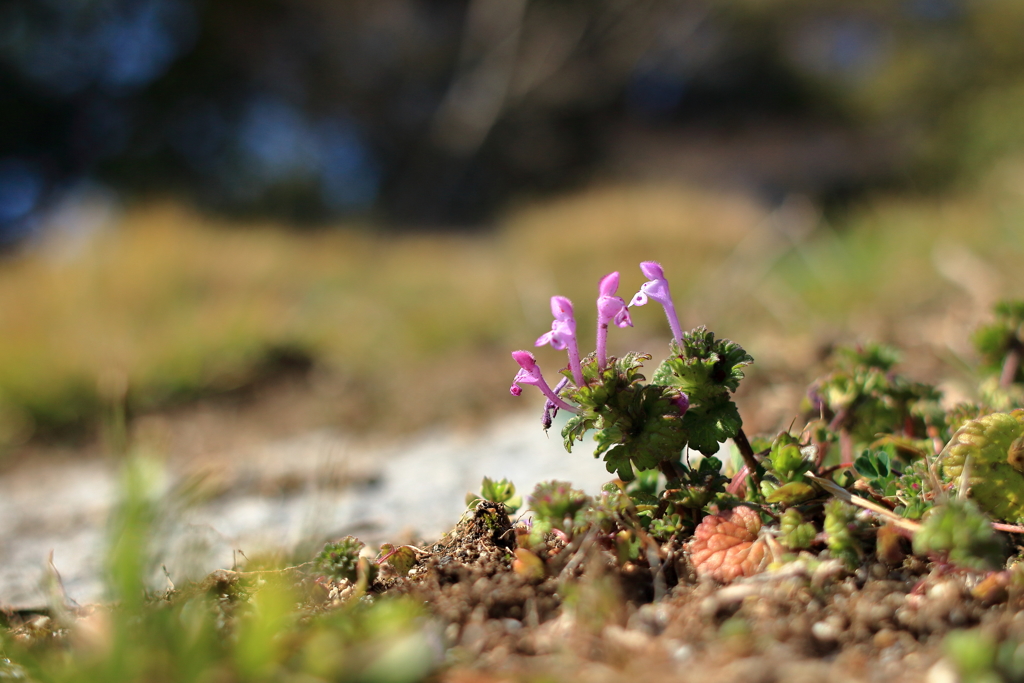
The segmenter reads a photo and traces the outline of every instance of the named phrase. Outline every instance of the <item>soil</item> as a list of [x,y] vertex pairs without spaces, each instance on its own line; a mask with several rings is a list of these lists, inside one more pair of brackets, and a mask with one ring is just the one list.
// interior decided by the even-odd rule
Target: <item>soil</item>
[[[894,567],[872,559],[851,573],[837,560],[820,561],[813,570],[801,560],[727,585],[696,578],[683,547],[674,541],[661,548],[663,559],[673,565],[667,593],[656,602],[650,599],[658,591],[651,573],[628,563],[620,567],[610,553],[593,544],[567,548],[553,539],[548,550],[562,562],[548,562],[549,575],[539,579],[513,569],[514,534],[500,504],[482,503],[449,534],[426,549],[408,577],[382,576],[372,587],[378,593],[411,595],[427,604],[443,628],[448,665],[438,676],[443,681],[516,680],[668,680],[768,682],[823,681],[958,680],[950,663],[943,659],[942,639],[952,630],[980,626],[998,640],[1024,637],[1024,588],[994,589],[982,574],[966,572],[910,556]],[[551,565],[563,569],[552,576]]]
[[[415,548],[416,563],[405,577],[385,566],[367,591],[372,595],[407,595],[428,606],[443,640],[445,660],[435,680],[452,682],[525,680],[656,681],[768,682],[925,680],[933,683],[960,680],[944,654],[943,639],[952,630],[979,626],[996,640],[1024,640],[1024,587],[994,583],[987,574],[958,570],[911,555],[891,566],[871,557],[853,572],[821,553],[725,585],[697,577],[683,542],[676,538],[660,546],[657,572],[635,562],[620,564],[612,551],[593,539],[581,538],[569,543],[552,535],[540,555],[547,563],[544,577],[515,567],[516,536],[512,521],[501,503],[481,502],[441,539]],[[309,597],[308,611],[315,614],[335,610],[362,594],[352,582],[327,580],[306,566],[292,570]],[[186,597],[198,591],[217,595],[226,615],[252,591],[241,572],[219,570],[195,585],[180,587],[177,595]],[[46,609],[1,614],[13,638],[38,639],[48,634]],[[75,608],[83,620],[93,618],[97,607]]]

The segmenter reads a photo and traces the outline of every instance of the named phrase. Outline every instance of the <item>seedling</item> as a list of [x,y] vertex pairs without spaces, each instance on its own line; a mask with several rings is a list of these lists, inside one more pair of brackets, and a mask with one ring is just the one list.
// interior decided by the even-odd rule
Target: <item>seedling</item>
[[991,570],[1000,567],[1005,559],[1005,546],[992,527],[989,521],[976,505],[970,500],[959,501],[954,499],[933,509],[926,518],[920,532],[915,535],[913,544],[915,553],[940,555],[956,566],[980,570]]
[[893,348],[877,344],[869,344],[863,346],[838,348],[833,357],[834,368],[830,374],[813,384],[808,393],[813,417],[820,416],[828,421],[828,430],[838,433],[841,451],[841,463],[852,463],[855,444],[870,444],[883,433],[912,439],[925,437],[928,425],[940,422],[942,413],[938,405],[939,394],[932,386],[908,380],[892,371],[900,356]]
[[1013,384],[1024,382],[1024,369],[1021,364],[1024,357],[1024,300],[1007,300],[996,303],[993,310],[994,321],[979,328],[971,338],[982,359],[982,368],[985,372],[998,375],[1000,388],[1007,389]]
[[859,535],[862,526],[856,516],[856,509],[839,500],[833,499],[825,506],[824,531],[828,548],[833,557],[842,560],[849,570],[859,566],[865,554]]
[[573,488],[570,483],[558,481],[549,481],[537,485],[529,499],[529,506],[533,513],[531,537],[535,543],[554,531],[570,539],[578,527],[583,525],[583,514],[592,503],[591,498],[581,491]]
[[898,485],[900,472],[898,463],[895,463],[889,450],[864,450],[854,463],[854,470],[863,477],[871,488],[880,495],[886,497],[896,497],[898,490]]
[[337,580],[347,580],[354,583],[358,580],[360,558],[360,553],[366,545],[353,536],[347,536],[339,540],[327,543],[315,561],[315,565],[321,573],[329,578]]
[[516,494],[516,487],[512,482],[504,478],[497,481],[484,477],[481,483],[481,489],[479,494],[467,493],[465,501],[468,508],[473,508],[481,501],[488,501],[502,503],[509,512],[513,513],[522,506],[522,497]]

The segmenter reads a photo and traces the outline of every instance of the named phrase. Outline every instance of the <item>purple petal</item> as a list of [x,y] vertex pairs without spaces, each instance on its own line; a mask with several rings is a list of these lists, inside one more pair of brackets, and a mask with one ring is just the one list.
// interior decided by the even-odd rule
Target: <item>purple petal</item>
[[599,282],[599,294],[603,297],[609,297],[614,296],[619,285],[619,272],[615,271],[603,277]]
[[652,261],[640,262],[640,268],[645,277],[652,280],[659,279],[664,279],[664,273],[660,264]]
[[625,303],[621,298],[614,296],[602,296],[597,300],[598,318],[606,322],[614,318],[619,315],[621,311],[625,309]]
[[531,370],[536,368],[536,359],[530,352],[523,350],[518,350],[511,353],[514,360],[525,370]]
[[640,291],[650,298],[663,305],[672,302],[667,280],[663,279],[657,279],[644,283],[641,287]]
[[514,384],[540,385],[543,381],[541,373],[538,367],[536,365],[529,369],[523,368],[518,371],[514,379]]
[[558,320],[571,320],[573,317],[573,306],[571,301],[565,297],[559,296],[553,296],[551,299],[551,309],[553,317]]

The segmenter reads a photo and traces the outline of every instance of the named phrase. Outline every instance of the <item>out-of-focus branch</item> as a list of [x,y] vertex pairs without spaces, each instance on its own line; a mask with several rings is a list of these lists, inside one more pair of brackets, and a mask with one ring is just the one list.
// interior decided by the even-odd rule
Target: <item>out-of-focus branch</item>
[[436,113],[432,125],[431,138],[438,147],[458,156],[471,156],[480,146],[502,112],[516,66],[524,17],[528,0],[473,0],[469,8],[462,40],[459,68],[447,93]]

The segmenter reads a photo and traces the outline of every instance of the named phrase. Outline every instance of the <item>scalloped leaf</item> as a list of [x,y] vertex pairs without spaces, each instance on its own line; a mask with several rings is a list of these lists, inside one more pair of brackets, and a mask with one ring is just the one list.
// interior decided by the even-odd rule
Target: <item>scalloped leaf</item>
[[688,546],[691,560],[699,576],[711,578],[724,583],[728,583],[742,576],[751,576],[763,570],[770,558],[765,541],[757,538],[762,524],[758,513],[750,508],[740,507],[718,514],[706,516],[697,527]]
[[736,436],[743,423],[736,406],[732,401],[727,400],[708,409],[700,410],[690,409],[683,418],[683,427],[687,432],[689,437],[688,444],[690,448],[700,451],[703,455],[712,455],[718,452],[721,443]]
[[753,359],[741,346],[727,339],[715,340],[714,333],[701,326],[685,334],[681,344],[671,343],[672,355],[661,364],[655,373],[652,382],[659,385],[676,387],[688,396],[691,406],[712,402],[735,391],[744,377],[743,367],[752,363]]
[[592,414],[582,413],[571,417],[563,428],[561,433],[566,451],[571,452],[574,441],[582,441],[586,433],[595,427],[598,421],[597,417]]
[[627,482],[633,480],[635,476],[628,453],[624,447],[620,446],[616,446],[605,454],[605,462],[607,471],[617,475],[622,481]]

